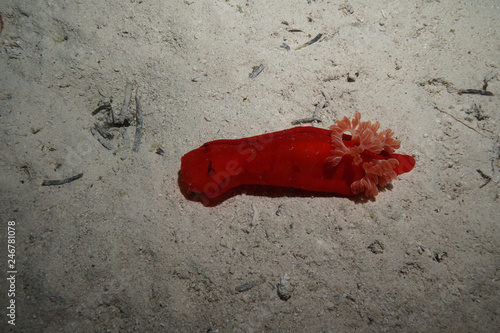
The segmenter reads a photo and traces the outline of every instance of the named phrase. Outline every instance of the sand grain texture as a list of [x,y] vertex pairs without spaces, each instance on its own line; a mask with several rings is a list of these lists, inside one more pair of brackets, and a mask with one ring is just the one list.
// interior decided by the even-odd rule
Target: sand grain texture
[[[77,332],[104,331],[235,332],[313,331],[318,332],[493,332],[499,330],[499,153],[499,30],[500,6],[498,1],[309,1],[145,1],[1,1],[0,7],[3,29],[0,34],[0,201],[1,243],[7,244],[7,221],[16,220],[16,331]],[[210,140],[258,135],[288,128],[293,120],[310,117],[319,102],[326,100],[319,127],[326,128],[338,119],[361,111],[364,120],[380,121],[383,128],[391,128],[403,143],[399,152],[415,156],[418,165],[372,201],[362,202],[339,197],[295,195],[293,190],[276,193],[242,191],[212,208],[184,197],[177,182],[181,156]],[[137,153],[123,147],[124,133],[118,128],[111,129],[115,153],[103,147],[92,135],[90,127],[110,121],[101,112],[92,117],[92,110],[109,102],[119,118],[128,82],[134,86],[125,118],[131,125],[123,127],[132,147],[135,134],[135,91],[140,95],[143,123],[141,143]],[[492,96],[458,94],[459,89],[481,89],[486,76]],[[40,186],[44,180],[67,178],[81,173],[84,177],[60,186]],[[8,306],[6,278],[0,278],[1,308]],[[6,246],[2,245],[1,276],[6,274]],[[262,63],[265,69],[252,80],[248,75]],[[11,329],[2,310],[1,328]],[[296,49],[322,33],[315,43]]]

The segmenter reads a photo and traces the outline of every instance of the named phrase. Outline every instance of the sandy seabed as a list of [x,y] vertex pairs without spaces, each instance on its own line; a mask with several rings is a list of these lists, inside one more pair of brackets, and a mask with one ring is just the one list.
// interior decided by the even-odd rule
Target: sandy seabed
[[[29,1],[5,0],[0,3],[3,27],[0,33],[0,121],[1,329],[23,332],[128,332],[132,331],[209,332],[494,332],[500,331],[499,269],[500,265],[499,232],[500,6],[498,0],[348,1],[307,1],[217,0]],[[379,121],[383,128],[391,128],[403,143],[399,152],[414,156],[418,164],[372,200],[359,201],[332,195],[241,189],[215,205],[206,205],[183,194],[179,173],[181,156],[210,140],[246,137],[290,128],[293,120],[310,116],[318,103],[325,103],[314,126],[327,128],[338,119],[361,112],[364,120]],[[136,94],[142,106],[143,129],[140,145],[133,151],[136,129]],[[43,181],[63,179],[81,174],[81,178],[62,185],[42,186]],[[8,243],[15,246],[15,266],[8,267]],[[253,79],[248,76],[261,63],[265,69]],[[13,296],[8,272],[16,271]],[[462,89],[475,89],[484,94],[459,94]],[[15,300],[14,321],[9,316],[11,300]],[[14,221],[15,238],[9,235],[9,221]],[[105,129],[93,134],[96,124]],[[97,138],[113,147],[104,148]]]

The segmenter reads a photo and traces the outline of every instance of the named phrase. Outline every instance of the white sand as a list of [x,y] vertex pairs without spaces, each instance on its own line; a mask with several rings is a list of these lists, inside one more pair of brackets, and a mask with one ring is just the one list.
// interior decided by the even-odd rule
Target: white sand
[[[214,332],[356,332],[492,332],[500,329],[499,274],[499,128],[500,4],[497,0],[461,1],[308,1],[215,0],[41,1],[4,0],[0,4],[0,12],[4,25],[0,37],[0,137],[1,305],[4,310],[11,298],[16,300],[16,330],[57,332],[124,331]],[[258,135],[291,127],[291,121],[309,116],[325,95],[327,100],[319,127],[327,128],[337,119],[361,112],[364,120],[379,121],[402,141],[401,153],[414,155],[418,163],[413,171],[402,176],[372,201],[362,202],[339,197],[293,195],[293,190],[271,195],[240,192],[211,208],[185,198],[178,187],[180,156],[210,140]],[[126,150],[110,153],[91,134],[90,127],[103,121],[102,113],[92,117],[92,111],[109,99],[118,117],[128,81],[139,91],[144,111],[144,129],[139,153]],[[7,298],[7,221],[16,221],[16,296]],[[45,179],[64,179],[82,172],[83,178],[62,186],[40,186]],[[481,89],[486,76],[493,96],[458,94],[458,89]],[[291,296],[286,302],[278,296],[277,285],[282,280]],[[252,81],[248,74],[261,63],[266,69]],[[126,130],[132,142],[136,129],[132,116]],[[295,48],[322,33],[320,41],[300,49]],[[117,129],[111,143],[118,147],[123,140]],[[0,327],[11,328],[3,311]],[[166,152],[163,157],[154,152],[159,146]],[[136,105],[132,97],[129,110],[132,115]]]

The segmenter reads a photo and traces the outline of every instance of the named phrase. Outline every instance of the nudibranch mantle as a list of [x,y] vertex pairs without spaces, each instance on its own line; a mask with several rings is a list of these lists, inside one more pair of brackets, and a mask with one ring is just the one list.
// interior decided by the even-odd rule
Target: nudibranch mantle
[[252,137],[232,140],[218,140],[209,142],[183,156],[181,160],[181,175],[190,190],[203,195],[210,199],[216,198],[228,190],[241,185],[264,185],[290,187],[313,191],[336,193],[345,196],[365,195],[369,197],[378,195],[378,187],[384,187],[401,174],[411,171],[416,163],[412,156],[393,153],[400,147],[400,141],[393,138],[394,134],[392,130],[388,129],[379,132],[380,122],[361,121],[361,116],[358,111],[352,120],[345,117],[327,130],[310,126],[298,127]]

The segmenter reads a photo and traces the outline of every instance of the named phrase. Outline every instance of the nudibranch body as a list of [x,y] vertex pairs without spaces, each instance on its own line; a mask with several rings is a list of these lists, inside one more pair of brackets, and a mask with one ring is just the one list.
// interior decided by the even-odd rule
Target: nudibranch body
[[368,197],[378,195],[378,186],[382,187],[388,184],[399,175],[413,169],[416,161],[410,156],[393,153],[400,147],[400,141],[393,138],[394,133],[389,129],[378,132],[381,124],[368,121],[360,121],[361,115],[357,112],[352,120],[345,117],[327,130],[314,127],[297,127],[281,131],[240,139],[211,141],[184,155],[181,160],[181,176],[191,191],[202,194],[209,199],[215,198],[232,188],[242,185],[261,185],[291,187],[305,190],[336,193],[345,196],[364,195]]

